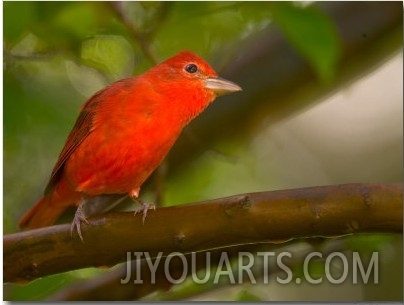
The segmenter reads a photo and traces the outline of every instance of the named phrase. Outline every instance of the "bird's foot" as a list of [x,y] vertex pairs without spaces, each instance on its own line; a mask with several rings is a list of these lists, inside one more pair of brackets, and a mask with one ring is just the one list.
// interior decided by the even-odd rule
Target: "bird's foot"
[[144,216],[142,216],[142,221],[144,225],[148,210],[155,210],[156,208],[155,204],[148,203],[144,202],[137,198],[133,199],[139,204],[140,204],[140,207],[135,209],[134,214],[134,215],[138,215],[136,214],[140,213]]
[[82,201],[79,205],[76,211],[74,218],[72,222],[70,232],[71,230],[71,236],[73,236],[73,232],[76,227],[76,229],[78,234],[82,242],[84,243],[84,240],[81,231],[81,222],[85,222],[85,223],[89,224],[89,223],[86,217],[83,206],[84,206],[84,201]]

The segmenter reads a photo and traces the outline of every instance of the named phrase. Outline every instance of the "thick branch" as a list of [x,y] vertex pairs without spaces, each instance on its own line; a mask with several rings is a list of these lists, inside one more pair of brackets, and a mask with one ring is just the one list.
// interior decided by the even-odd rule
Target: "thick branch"
[[4,281],[25,281],[48,275],[86,267],[112,266],[127,259],[127,252],[149,252],[152,257],[161,251],[167,254],[176,251],[186,253],[242,244],[266,242],[273,242],[277,243],[295,238],[304,238],[320,236],[328,237],[361,232],[402,232],[402,184],[387,185],[377,184],[348,184],[337,186],[329,186],[246,194],[199,203],[162,208],[150,212],[144,225],[140,217],[134,217],[132,212],[104,214],[90,219],[90,225],[83,224],[82,229],[85,243],[81,242],[77,235],[70,237],[70,225],[61,225],[7,235],[3,238],[4,254]]

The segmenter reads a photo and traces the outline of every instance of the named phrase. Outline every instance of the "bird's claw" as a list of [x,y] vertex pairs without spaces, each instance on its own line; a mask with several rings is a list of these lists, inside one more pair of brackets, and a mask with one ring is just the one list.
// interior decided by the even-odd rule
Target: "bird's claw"
[[70,230],[71,236],[73,236],[73,232],[76,227],[76,229],[78,234],[82,242],[84,243],[84,240],[81,231],[81,222],[85,222],[86,224],[90,224],[89,223],[85,215],[82,204],[80,204],[77,209],[73,220],[71,225],[71,229]]
[[137,215],[138,213],[142,213],[142,220],[143,224],[144,224],[147,214],[148,210],[152,209],[155,210],[156,208],[155,204],[152,204],[144,202],[140,202],[138,201],[140,204],[141,205],[140,208],[139,208],[134,211],[134,215]]

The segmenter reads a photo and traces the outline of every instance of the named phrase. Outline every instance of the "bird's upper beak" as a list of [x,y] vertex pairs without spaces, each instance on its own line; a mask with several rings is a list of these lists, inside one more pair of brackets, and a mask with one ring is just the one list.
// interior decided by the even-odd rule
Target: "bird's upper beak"
[[241,87],[234,83],[225,79],[221,78],[217,77],[219,78],[209,78],[205,79],[204,83],[204,87],[212,91],[218,96],[232,93],[237,91],[241,91],[242,89]]

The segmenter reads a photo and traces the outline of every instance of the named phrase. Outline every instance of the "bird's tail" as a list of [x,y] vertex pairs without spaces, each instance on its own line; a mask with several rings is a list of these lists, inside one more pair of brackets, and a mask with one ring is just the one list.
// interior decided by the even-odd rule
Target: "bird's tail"
[[32,229],[36,228],[49,226],[53,224],[59,217],[64,211],[68,207],[65,205],[52,205],[51,202],[52,196],[44,196],[28,211],[23,215],[19,222],[19,228],[27,228]]

